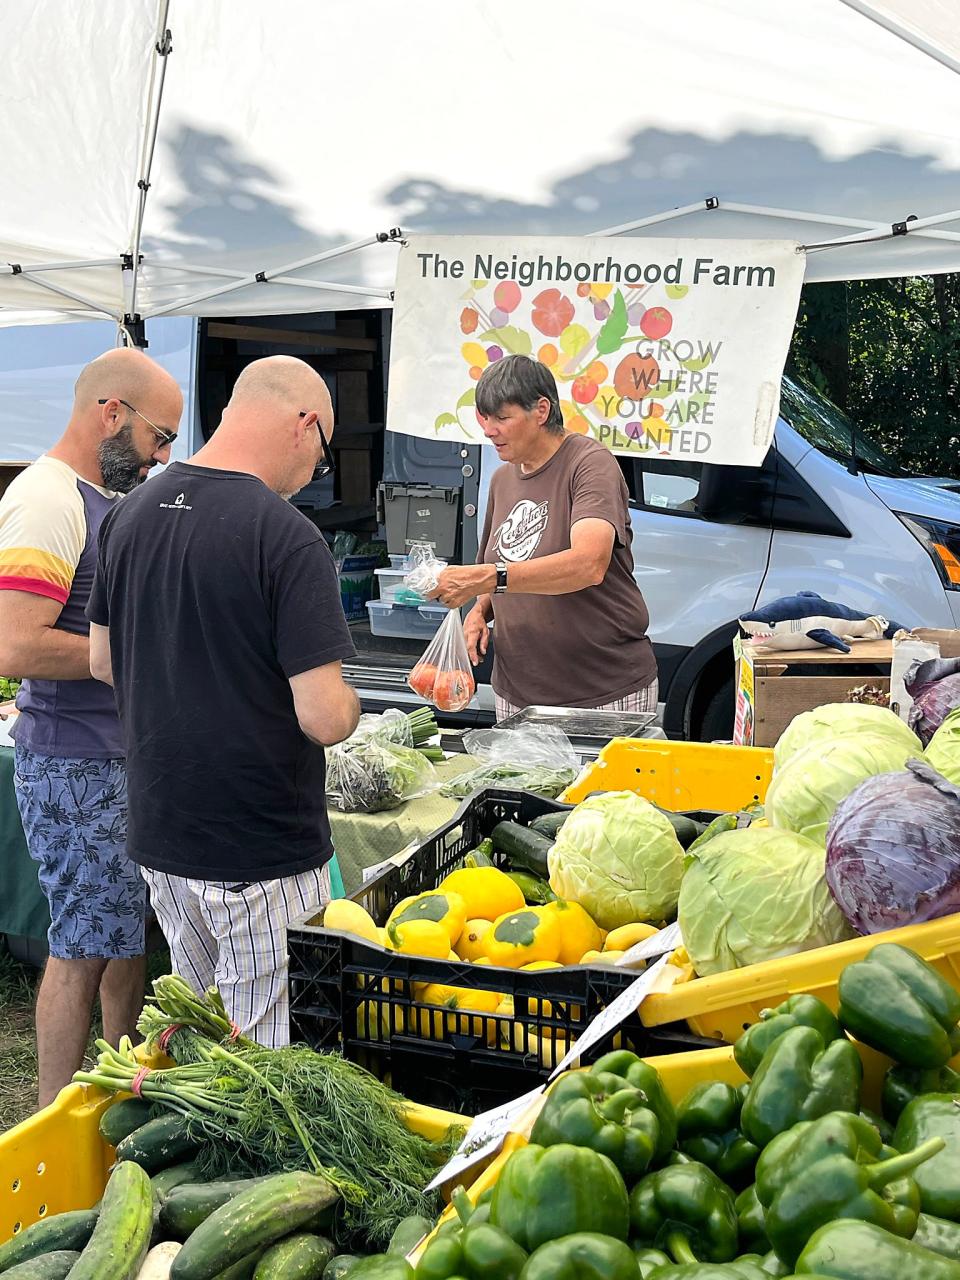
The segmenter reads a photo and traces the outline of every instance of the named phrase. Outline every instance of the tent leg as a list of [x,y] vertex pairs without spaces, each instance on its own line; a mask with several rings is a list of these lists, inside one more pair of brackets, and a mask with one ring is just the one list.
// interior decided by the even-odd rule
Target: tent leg
[[149,345],[145,331],[145,320],[138,314],[130,315],[128,312],[118,326],[118,346],[134,347],[144,351]]

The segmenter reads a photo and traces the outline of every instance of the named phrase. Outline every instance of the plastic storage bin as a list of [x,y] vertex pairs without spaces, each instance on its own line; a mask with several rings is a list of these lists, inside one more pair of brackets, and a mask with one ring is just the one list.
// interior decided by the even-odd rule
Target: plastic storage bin
[[[0,1244],[43,1217],[71,1210],[90,1208],[101,1198],[114,1157],[113,1149],[101,1139],[98,1128],[101,1113],[119,1097],[88,1086],[71,1085],[62,1091],[54,1103],[0,1136]],[[442,1139],[452,1125],[463,1125],[462,1117],[411,1104],[407,1114],[409,1127],[432,1140]],[[161,1066],[165,1060],[159,1057],[147,1059],[150,1065]]]
[[390,601],[371,600],[365,605],[369,613],[371,631],[374,636],[429,640],[436,633],[448,611],[443,605],[427,604],[416,607],[397,606]]
[[432,546],[438,558],[451,561],[457,556],[461,489],[457,487],[441,487],[383,482],[378,486],[378,521],[386,527],[387,544],[389,554],[405,554],[415,542],[425,542]]
[[691,1030],[703,1037],[733,1042],[745,1027],[758,1020],[761,1009],[776,1006],[793,994],[810,992],[832,1007],[837,1008],[839,975],[845,966],[864,957],[875,945],[891,941],[909,947],[931,963],[951,985],[960,990],[960,913],[936,920],[855,939],[707,977],[681,982],[668,992],[652,992],[642,1005],[641,1018],[645,1025],[656,1026],[685,1020]]
[[[289,925],[291,1020],[294,1037],[320,1050],[342,1049],[343,1053],[415,1100],[474,1115],[529,1091],[537,1079],[546,1080],[581,1030],[638,976],[634,971],[609,967],[577,966],[535,971],[511,970],[402,955],[356,937],[322,928],[322,912],[308,914]],[[446,874],[502,820],[528,821],[564,806],[528,793],[491,788],[467,800],[454,818],[420,845],[408,859],[378,875],[354,895],[380,925],[401,899],[436,887]],[[618,1043],[642,1053],[701,1048],[707,1042],[692,1036],[682,1024],[659,1031],[646,1029],[635,1013],[587,1056],[590,1061]],[[421,1001],[424,986],[433,983],[513,998],[513,1015],[471,1011],[445,1013]]]
[[743,808],[764,800],[773,772],[773,751],[760,748],[618,738],[607,744],[598,757],[563,794],[564,801],[578,803],[594,792],[625,790],[633,791],[662,807],[674,811],[713,810],[725,812]]

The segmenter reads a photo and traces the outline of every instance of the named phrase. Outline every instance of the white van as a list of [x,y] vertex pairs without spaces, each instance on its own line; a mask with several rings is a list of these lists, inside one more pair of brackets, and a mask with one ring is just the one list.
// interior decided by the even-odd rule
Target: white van
[[[728,736],[732,722],[733,669],[731,643],[739,616],[764,602],[805,589],[908,626],[960,627],[960,481],[911,477],[895,468],[859,423],[855,426],[814,390],[785,379],[775,443],[761,469],[647,459],[620,458],[631,497],[636,577],[647,601],[659,666],[665,728],[669,736],[708,740]],[[164,319],[149,324],[150,352],[179,379],[188,399],[175,457],[185,457],[214,430],[237,373],[252,359],[283,350],[315,362],[330,386],[337,418],[337,474],[299,494],[294,501],[324,530],[347,528],[369,538],[378,531],[377,488],[382,480],[450,491],[458,507],[456,558],[473,560],[491,472],[498,465],[493,449],[396,435],[384,427],[391,312],[367,311],[214,320]],[[68,412],[78,367],[114,342],[112,325],[85,323],[0,330],[0,464],[28,463],[57,438]],[[374,635],[367,619],[351,623],[359,656],[346,670],[370,710],[417,700],[406,686],[406,676],[424,646],[423,638]],[[477,700],[455,723],[489,723],[494,712],[488,662],[480,672]]]

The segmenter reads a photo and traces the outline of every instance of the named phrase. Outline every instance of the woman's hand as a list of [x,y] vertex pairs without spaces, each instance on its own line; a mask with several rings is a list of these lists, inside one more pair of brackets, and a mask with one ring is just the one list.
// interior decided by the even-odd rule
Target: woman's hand
[[454,566],[444,569],[439,576],[436,590],[430,595],[449,608],[456,608],[467,601],[493,590],[496,585],[496,567],[490,563],[471,566]]
[[490,635],[486,611],[478,604],[467,615],[463,624],[463,632],[470,661],[473,666],[478,666],[488,651]]

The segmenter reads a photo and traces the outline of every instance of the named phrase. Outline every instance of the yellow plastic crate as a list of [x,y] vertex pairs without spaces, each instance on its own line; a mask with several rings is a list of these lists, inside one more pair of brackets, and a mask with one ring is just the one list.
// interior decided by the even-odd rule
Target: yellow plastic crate
[[[44,1217],[67,1211],[92,1207],[101,1198],[115,1151],[101,1137],[98,1129],[101,1112],[125,1095],[112,1095],[90,1086],[72,1085],[61,1091],[54,1103],[0,1136],[0,1243]],[[463,1127],[464,1117],[411,1103],[406,1111],[409,1128],[433,1141],[442,1139],[451,1126]],[[148,1065],[162,1067],[165,1059],[151,1058]]]
[[650,993],[640,1007],[641,1020],[648,1027],[685,1019],[694,1033],[732,1043],[746,1027],[757,1021],[762,1009],[773,1007],[795,994],[809,992],[837,1010],[839,975],[845,966],[864,957],[876,945],[890,942],[907,946],[932,964],[950,984],[960,991],[960,914],[954,914],[938,920],[859,938],[712,976],[680,981],[670,991]]
[[618,738],[611,740],[601,751],[599,756],[562,795],[566,803],[578,803],[595,791],[633,791],[661,807],[673,811],[707,810],[724,811],[739,809],[764,800],[773,773],[773,751],[760,748]]

